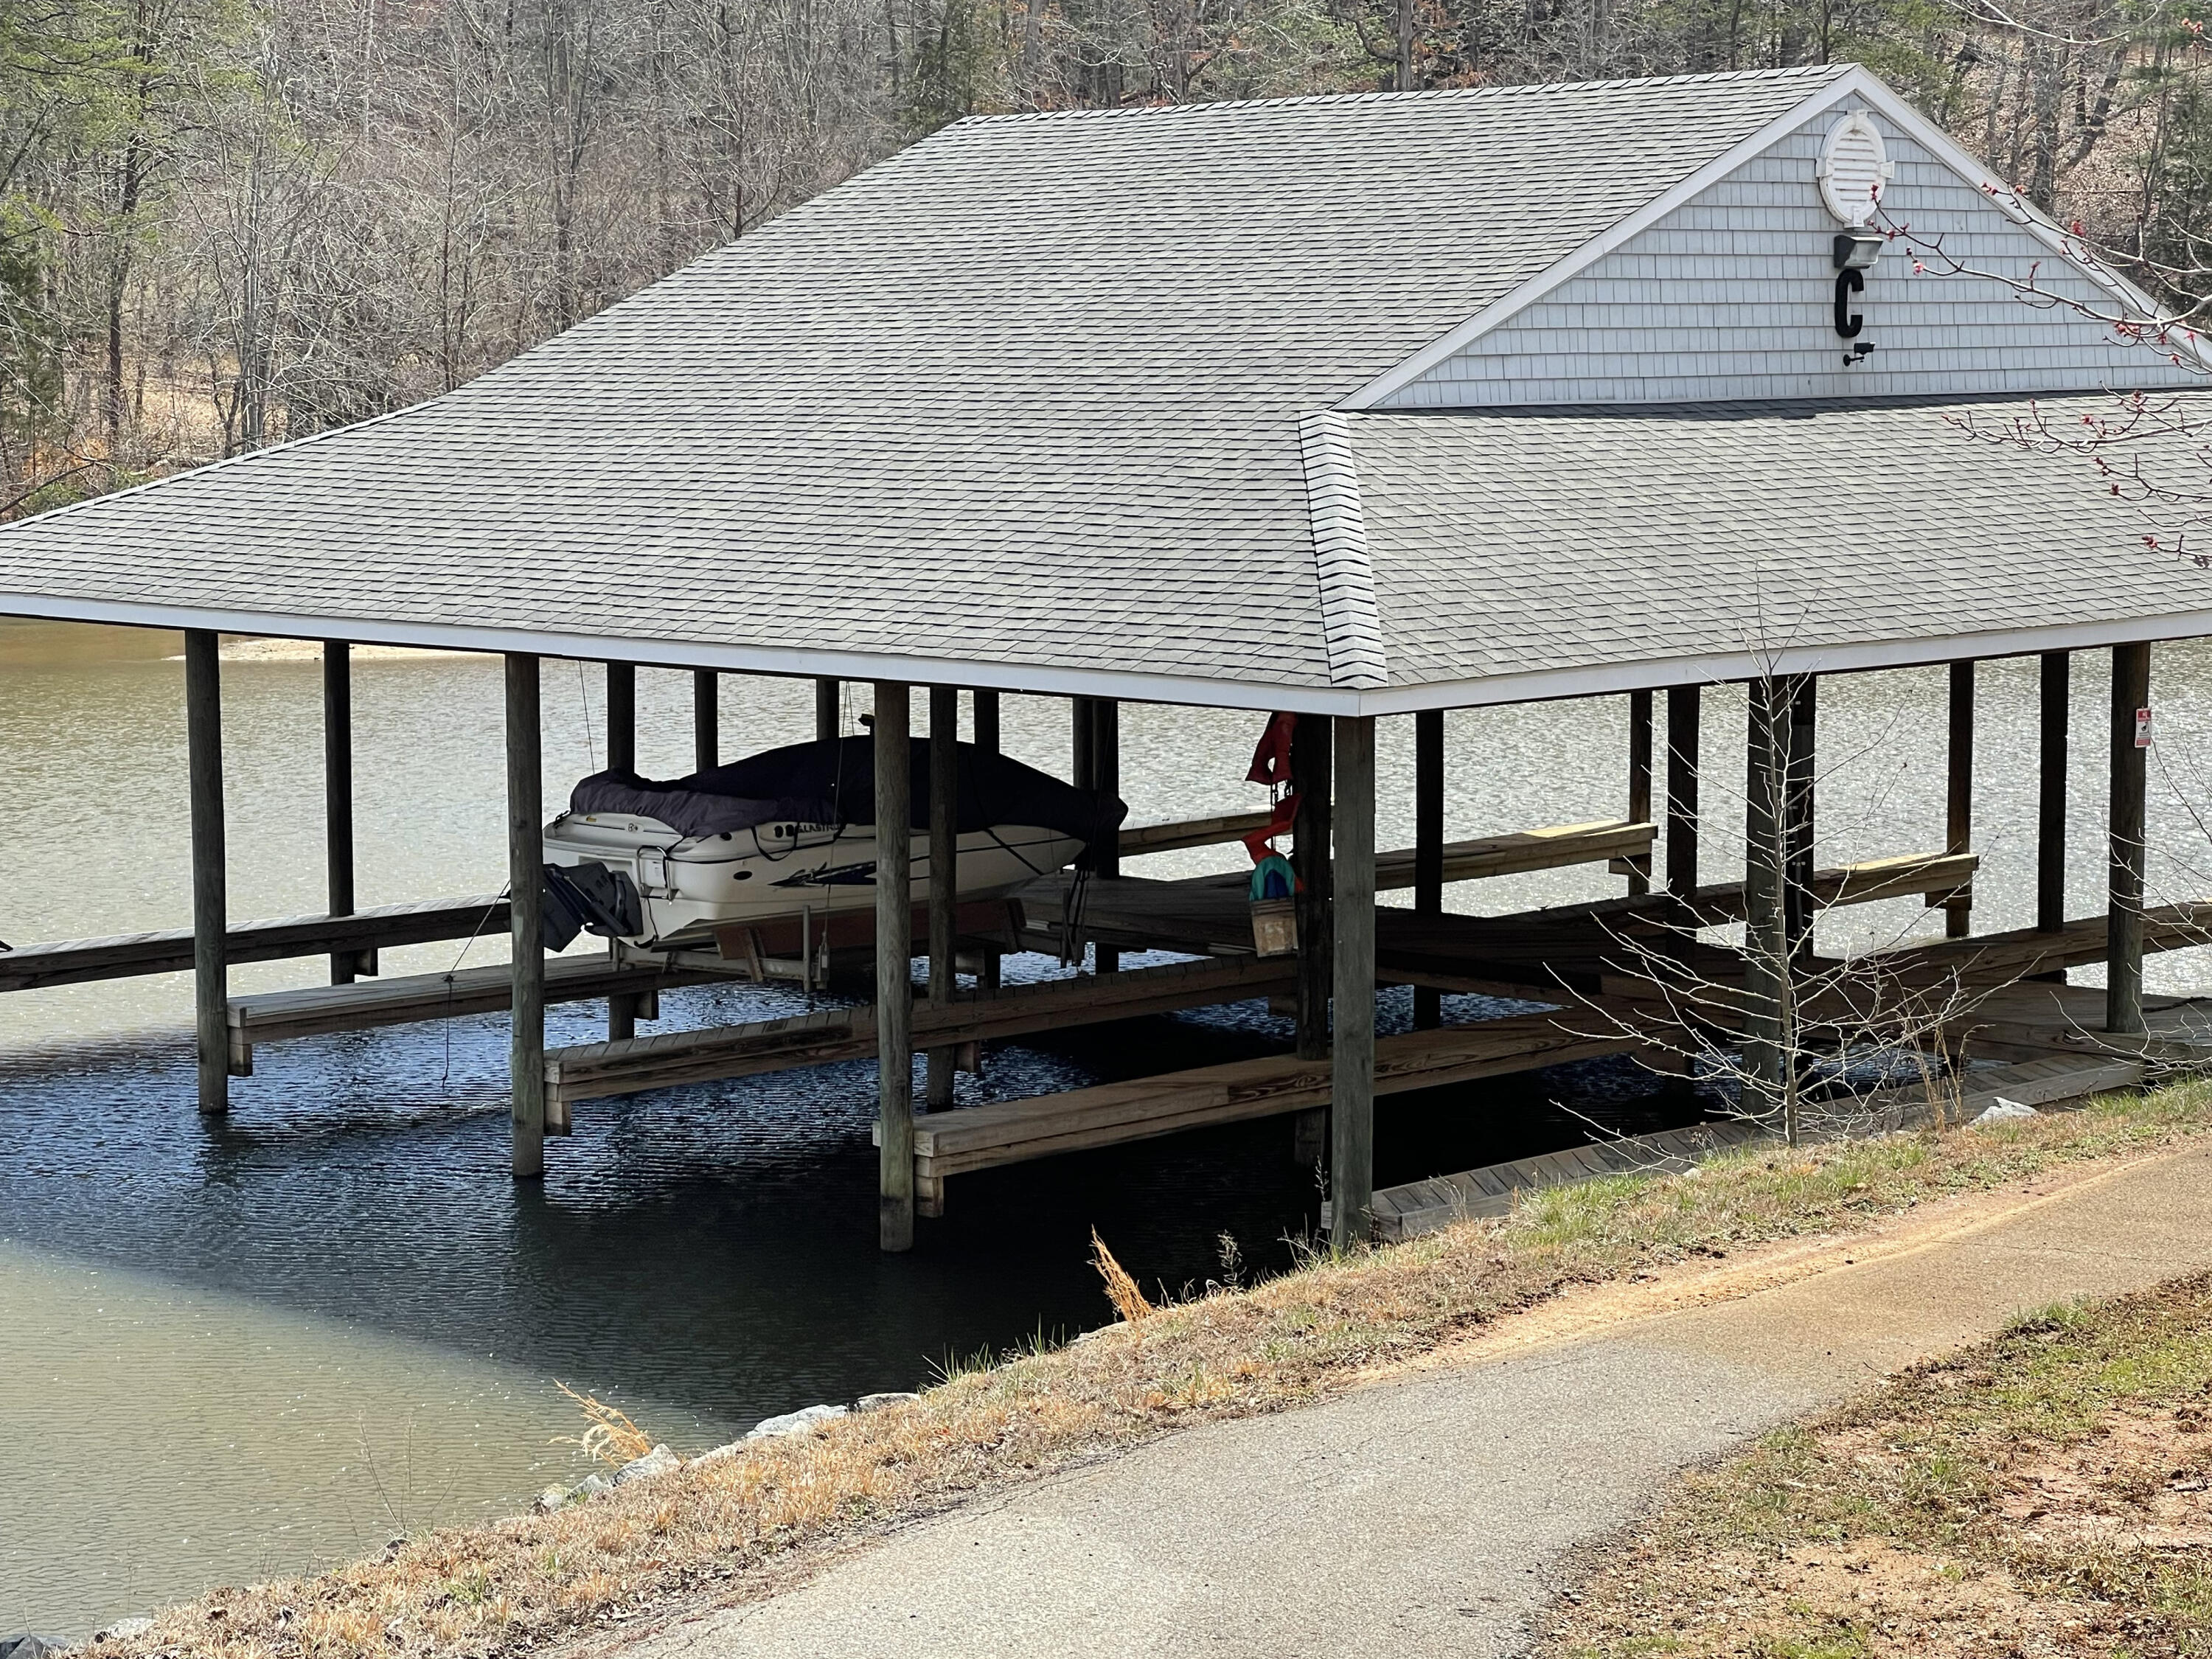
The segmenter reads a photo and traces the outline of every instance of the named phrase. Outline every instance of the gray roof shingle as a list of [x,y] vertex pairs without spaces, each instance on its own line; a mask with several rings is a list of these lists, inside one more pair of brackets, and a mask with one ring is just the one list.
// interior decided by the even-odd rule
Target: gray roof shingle
[[[1564,661],[1563,609],[1470,647],[1413,605],[1406,558],[1475,606],[1490,563],[1450,565],[1451,530],[1407,517],[1405,470],[1425,456],[1562,440],[1566,426],[1405,425],[1390,417],[1334,419],[1395,505],[1374,554],[1385,638],[1375,641],[1357,593],[1322,596],[1299,424],[1835,82],[1844,69],[977,119],[963,122],[451,394],[375,422],[205,469],[0,531],[0,611],[261,619],[273,630],[421,638],[454,628],[686,648],[831,653],[1291,689],[1370,683],[1379,646],[1393,681],[1506,660],[1505,640]],[[1459,499],[1521,523],[1529,505],[1494,499],[1477,477]],[[1583,507],[1547,485],[1552,508],[1572,520]]]

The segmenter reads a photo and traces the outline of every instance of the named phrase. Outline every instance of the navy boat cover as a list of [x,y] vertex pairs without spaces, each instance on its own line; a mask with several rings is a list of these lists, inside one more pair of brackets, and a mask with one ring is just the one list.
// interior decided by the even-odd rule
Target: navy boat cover
[[[630,772],[602,771],[582,779],[571,792],[570,810],[578,813],[649,817],[689,836],[708,836],[778,822],[861,826],[874,823],[873,737],[861,735],[790,745],[672,781],[657,782]],[[1011,758],[959,743],[957,829],[963,834],[1000,824],[1044,827],[1091,843],[1124,820],[1127,808],[1120,799],[1078,788]],[[926,738],[910,738],[911,828],[927,831],[930,811],[929,744]]]

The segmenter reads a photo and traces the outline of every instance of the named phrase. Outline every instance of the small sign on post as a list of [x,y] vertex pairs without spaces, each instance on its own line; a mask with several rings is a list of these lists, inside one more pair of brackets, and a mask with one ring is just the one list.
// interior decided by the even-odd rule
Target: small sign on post
[[2152,710],[2148,708],[2137,708],[2135,715],[2135,746],[2140,749],[2147,749],[2152,745]]

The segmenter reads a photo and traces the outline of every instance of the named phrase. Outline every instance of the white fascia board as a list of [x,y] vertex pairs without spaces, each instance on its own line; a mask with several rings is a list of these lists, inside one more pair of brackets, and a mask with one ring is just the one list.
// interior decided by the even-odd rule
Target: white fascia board
[[1877,83],[1863,70],[1854,69],[1702,166],[1607,229],[1520,284],[1431,343],[1353,392],[1334,407],[1347,411],[1369,410],[1474,341],[1541,299],[1788,135],[1814,114]]
[[1717,684],[1781,675],[1847,673],[1938,665],[1949,662],[2033,655],[2050,651],[2095,649],[2123,645],[2212,637],[2212,610],[2158,617],[1993,631],[1936,639],[1915,639],[1828,646],[1802,646],[1519,674],[1506,673],[1474,680],[1365,692],[1357,713],[1383,717],[1439,708],[1445,709],[1571,699],[1679,686]]
[[1359,713],[1356,692],[1319,685],[1280,685],[1206,678],[856,653],[636,640],[519,629],[291,615],[0,592],[0,616],[175,629],[204,629],[234,635],[489,653],[509,653],[681,668],[707,668],[737,673],[949,685],[1054,696],[1082,696],[1173,705],[1348,715]]

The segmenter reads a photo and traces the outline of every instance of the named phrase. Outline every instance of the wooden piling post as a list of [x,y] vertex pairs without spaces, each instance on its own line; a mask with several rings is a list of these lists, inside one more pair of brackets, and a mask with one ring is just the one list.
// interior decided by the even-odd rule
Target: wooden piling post
[[1331,1079],[1331,1158],[1332,1243],[1340,1247],[1365,1242],[1371,1234],[1373,1185],[1376,936],[1375,902],[1375,721],[1371,716],[1334,720],[1334,872],[1335,882],[1333,938],[1334,1011]]
[[815,733],[817,742],[838,738],[842,734],[842,684],[836,678],[817,678],[814,682],[815,699]]
[[[322,647],[326,863],[328,913],[334,916],[352,915],[356,908],[352,719],[349,644],[344,641],[325,641]],[[360,963],[360,953],[340,951],[329,958],[331,984],[354,983]]]
[[[635,666],[631,663],[608,662],[605,666],[606,770],[616,773],[635,772],[636,764],[635,734]],[[608,999],[608,1037],[611,1042],[635,1038],[641,999],[635,994],[617,994]],[[611,940],[610,953],[618,958],[618,949]]]
[[2116,646],[2112,654],[2110,807],[2110,854],[2106,1030],[2113,1034],[2140,1035],[2146,1030],[2142,1004],[2143,901],[2145,846],[2146,747],[2137,737],[2138,714],[2148,708],[2150,653],[2148,644]]
[[[1947,852],[1954,855],[1971,851],[1975,702],[1975,663],[1968,660],[1950,664],[1948,678],[1948,750],[1947,802]],[[1971,933],[1971,890],[1962,890],[1945,901],[1947,938],[1964,938]]]
[[720,708],[719,703],[719,672],[712,670],[695,670],[694,677],[695,770],[706,771],[719,765]]
[[[1650,823],[1652,806],[1654,699],[1649,689],[1629,693],[1627,775],[1627,819],[1633,823]],[[1650,891],[1651,862],[1648,851],[1628,860],[1627,890],[1631,896],[1641,896]]]
[[507,781],[512,973],[512,1024],[510,1064],[513,1174],[518,1180],[539,1178],[544,1171],[544,958],[543,926],[544,866],[539,658],[512,652],[505,657]]
[[1790,734],[1787,763],[1784,778],[1784,919],[1787,957],[1795,962],[1812,950],[1812,882],[1815,836],[1817,677],[1809,674],[1793,677],[1787,682]]
[[[958,788],[958,690],[953,686],[932,686],[929,695],[928,967],[928,999],[932,1004],[951,1003],[956,997],[955,918],[957,904],[957,854]],[[927,1051],[927,1102],[931,1111],[950,1109],[953,1103],[956,1048],[943,1046]]]
[[[1329,1001],[1333,988],[1331,812],[1333,741],[1329,716],[1303,714],[1297,717],[1292,741],[1291,769],[1297,787],[1297,810],[1293,823],[1293,864],[1298,884],[1294,906],[1299,951],[1296,1018],[1297,1053],[1301,1059],[1318,1060],[1330,1053]],[[1320,1164],[1328,1142],[1328,1108],[1314,1108],[1293,1115],[1292,1153],[1301,1169]]]
[[[2068,781],[2070,717],[2070,653],[2057,651],[2043,653],[2039,662],[2039,762],[2037,859],[2037,928],[2044,932],[2062,932],[2066,921],[2066,864]],[[2044,976],[2064,983],[2067,973],[2062,969]]]
[[909,689],[902,683],[878,682],[874,688],[873,759],[877,854],[875,931],[879,1083],[879,1246],[885,1252],[902,1252],[912,1247],[915,1219],[914,1115],[912,1108],[911,884]]
[[1744,957],[1746,994],[1742,1057],[1744,1108],[1751,1114],[1765,1115],[1780,1104],[1784,1063],[1782,1003],[1787,961],[1784,907],[1783,797],[1786,790],[1789,690],[1785,681],[1768,677],[1749,683],[1746,796],[1746,885],[1747,925]]
[[1685,898],[1699,884],[1698,849],[1701,720],[1701,687],[1689,685],[1669,688],[1667,698],[1668,756],[1666,787],[1665,869],[1668,890]]
[[[1442,914],[1444,799],[1444,718],[1443,710],[1424,710],[1415,714],[1415,828],[1413,908],[1416,913],[1435,915]],[[1416,1029],[1437,1029],[1441,1024],[1441,994],[1432,988],[1416,987],[1413,991],[1413,1022]]]
[[228,1112],[229,1053],[228,994],[227,874],[218,634],[197,629],[185,633],[185,679],[193,927],[198,1091],[200,1112],[214,1116]]
[[[1120,790],[1119,702],[1109,699],[1092,699],[1093,726],[1091,787],[1107,798],[1118,798]],[[1119,825],[1109,825],[1103,830],[1093,852],[1095,875],[1109,879],[1119,877]],[[1096,946],[1095,970],[1101,974],[1119,971],[1121,950],[1115,946],[1103,945]]]
[[[971,692],[973,743],[978,754],[996,755],[1001,750],[1000,695],[996,690],[977,689]],[[1002,972],[1002,954],[995,945],[983,948],[979,987],[988,992],[1000,988]]]

